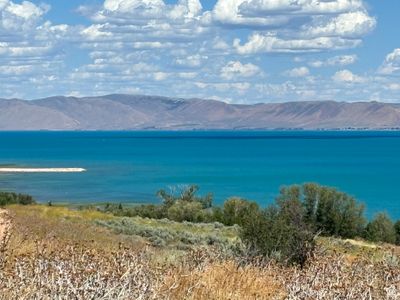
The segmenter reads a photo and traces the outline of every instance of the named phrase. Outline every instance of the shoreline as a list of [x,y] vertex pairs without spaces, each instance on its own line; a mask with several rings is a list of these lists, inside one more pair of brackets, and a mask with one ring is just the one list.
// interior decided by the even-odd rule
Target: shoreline
[[74,173],[85,172],[86,170],[87,169],[81,168],[1,168],[0,166],[0,173]]

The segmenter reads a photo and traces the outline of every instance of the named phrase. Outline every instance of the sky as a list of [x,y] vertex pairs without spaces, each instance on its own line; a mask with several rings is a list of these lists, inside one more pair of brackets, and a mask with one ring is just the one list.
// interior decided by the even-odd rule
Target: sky
[[15,98],[34,99],[58,95],[73,96],[95,96],[115,93],[156,95],[183,98],[204,98],[242,104],[314,100],[400,102],[400,0],[156,0],[51,0],[35,1],[0,0],[0,98]]

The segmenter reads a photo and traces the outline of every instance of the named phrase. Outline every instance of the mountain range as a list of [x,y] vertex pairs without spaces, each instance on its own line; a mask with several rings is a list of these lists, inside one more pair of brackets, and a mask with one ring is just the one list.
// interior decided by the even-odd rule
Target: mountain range
[[353,103],[329,101],[316,101],[273,103],[264,103],[249,105],[230,104],[214,100],[169,98],[156,96],[128,95],[115,94],[96,97],[66,97],[60,96],[34,100],[6,99],[0,99],[0,130],[180,130],[235,129],[239,130],[268,129],[302,129],[306,130],[323,129],[339,129],[343,130],[356,129],[400,129],[400,104],[373,102],[359,102]]

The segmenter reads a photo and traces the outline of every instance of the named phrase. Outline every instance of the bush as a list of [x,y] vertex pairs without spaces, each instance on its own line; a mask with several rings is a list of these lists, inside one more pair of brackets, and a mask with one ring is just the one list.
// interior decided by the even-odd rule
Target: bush
[[25,194],[21,194],[6,192],[0,192],[0,206],[3,206],[13,204],[17,204],[26,205],[35,204],[36,202],[32,196]]
[[226,226],[231,226],[235,224],[241,226],[245,220],[251,217],[259,211],[259,207],[257,203],[248,201],[241,198],[233,197],[224,202],[222,213],[222,221]]
[[396,232],[394,224],[386,213],[378,213],[372,221],[367,224],[365,235],[366,239],[373,242],[377,242],[396,243]]
[[296,186],[285,187],[281,189],[280,194],[278,198],[284,200],[291,200],[295,199],[303,203],[307,223],[313,226],[315,230],[321,232],[322,235],[330,236],[334,236],[346,238],[352,238],[362,235],[366,221],[364,217],[364,205],[359,203],[352,197],[333,188],[321,186],[313,183],[308,183],[301,186]]
[[177,202],[196,202],[201,204],[202,208],[206,209],[212,207],[212,203],[213,197],[210,193],[205,196],[201,197],[196,195],[199,189],[198,185],[191,185],[187,186],[183,186],[172,188],[170,192],[165,191],[163,189],[157,192],[157,196],[159,196],[163,202],[166,207],[170,207]]
[[168,219],[179,222],[187,221],[190,222],[203,222],[204,218],[202,213],[203,209],[201,203],[197,202],[187,202],[179,200],[180,201],[175,202],[172,206],[168,208],[167,215]]
[[248,246],[251,255],[260,255],[290,264],[296,264],[303,266],[315,247],[314,233],[310,227],[305,221],[305,211],[301,202],[297,199],[285,199],[279,198],[275,204],[262,211],[259,210],[243,220],[241,233],[241,237],[244,243]]

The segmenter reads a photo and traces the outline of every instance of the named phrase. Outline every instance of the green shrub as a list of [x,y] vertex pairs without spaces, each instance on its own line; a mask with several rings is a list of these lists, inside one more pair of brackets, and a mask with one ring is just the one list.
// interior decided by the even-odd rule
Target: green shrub
[[230,226],[236,224],[241,226],[245,220],[252,216],[259,211],[259,207],[257,203],[245,200],[241,198],[233,197],[224,202],[222,213],[222,221],[225,225]]
[[203,222],[204,218],[202,213],[203,209],[201,203],[197,202],[188,202],[180,200],[174,203],[173,205],[168,208],[167,215],[168,219],[179,222],[187,221],[190,222]]
[[308,183],[301,186],[296,185],[282,188],[280,192],[279,199],[287,200],[291,200],[295,199],[303,203],[307,223],[311,225],[323,235],[330,236],[334,236],[346,238],[352,238],[362,235],[366,221],[364,217],[364,205],[359,203],[352,197],[333,188],[322,186],[312,183]]
[[241,234],[242,239],[249,249],[251,255],[260,255],[290,264],[297,264],[303,266],[315,247],[314,233],[310,227],[305,221],[305,210],[301,202],[297,198],[289,199],[278,198],[275,204],[262,211],[258,210],[248,217],[243,220]]
[[[143,223],[144,219],[140,218],[119,218],[114,220],[104,221],[98,220],[94,223],[108,228],[119,234],[132,235],[140,236],[146,238],[151,242],[153,246],[157,246],[161,247],[170,245],[174,245],[178,247],[187,246],[214,245],[219,247],[228,248],[235,247],[237,242],[229,240],[227,237],[223,236],[223,231],[219,224],[201,224],[183,223],[186,227],[181,227],[180,223],[168,220],[163,220],[157,221],[159,225]],[[189,227],[195,227],[195,231],[191,232]],[[175,227],[179,225],[180,230]],[[209,230],[214,227],[214,230]],[[201,232],[204,230],[208,232]]]
[[196,195],[200,188],[196,185],[190,185],[188,186],[184,186],[173,188],[168,192],[162,189],[157,192],[157,196],[161,199],[166,207],[171,207],[177,202],[196,202],[201,204],[202,208],[206,209],[212,207],[213,198],[212,194],[208,194],[202,197]]
[[26,205],[35,204],[36,202],[32,196],[25,194],[20,194],[8,192],[0,192],[0,206],[3,206],[13,204],[17,204]]
[[373,242],[377,242],[396,243],[396,232],[394,224],[386,213],[378,213],[371,222],[369,222],[366,228],[365,237],[369,240]]

